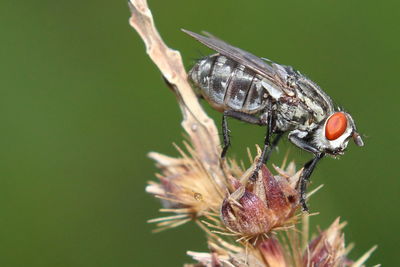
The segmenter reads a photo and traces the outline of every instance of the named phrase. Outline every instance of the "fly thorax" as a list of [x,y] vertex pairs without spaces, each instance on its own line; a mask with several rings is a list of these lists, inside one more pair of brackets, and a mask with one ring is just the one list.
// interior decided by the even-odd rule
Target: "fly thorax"
[[276,106],[276,110],[277,124],[278,129],[282,131],[286,131],[296,129],[304,130],[309,131],[310,125],[314,123],[313,121],[312,114],[303,103],[298,98],[288,97],[284,97],[279,100]]
[[312,112],[315,119],[319,122],[325,119],[328,115],[334,113],[334,107],[332,101],[329,96],[324,93],[320,87],[306,77],[302,75],[299,79],[298,77],[296,90],[297,96]]

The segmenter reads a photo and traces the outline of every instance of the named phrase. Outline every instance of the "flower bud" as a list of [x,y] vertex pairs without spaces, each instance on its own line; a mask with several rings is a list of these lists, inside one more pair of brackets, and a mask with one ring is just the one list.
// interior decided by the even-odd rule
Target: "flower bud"
[[285,267],[287,266],[283,250],[278,240],[273,237],[271,237],[261,242],[258,246],[258,248],[267,266],[280,267]]
[[272,215],[272,213],[267,206],[258,196],[251,192],[243,186],[242,186],[227,198],[223,202],[221,210],[221,217],[223,222],[231,231],[245,235],[250,236],[268,232],[271,227],[271,223],[269,219]]
[[345,255],[346,253],[345,248],[344,235],[341,231],[345,224],[339,224],[339,219],[336,219],[328,229],[322,232],[313,240],[309,243],[308,248],[303,256],[303,260],[304,264],[309,264],[306,266],[318,266],[322,267],[341,266],[346,266],[346,259]]
[[193,258],[193,259],[199,263],[193,264],[187,264],[183,267],[267,267],[259,256],[256,250],[252,249],[247,250],[249,251],[244,251],[237,253],[233,253],[226,251],[221,251],[206,253],[188,251],[187,254]]
[[285,225],[294,214],[299,205],[299,193],[295,188],[296,183],[292,183],[289,179],[278,175],[274,176],[263,164],[256,181],[247,180],[231,194],[226,197],[223,202],[221,208],[221,217],[224,224],[229,230],[243,236],[250,237],[270,232],[273,229]]

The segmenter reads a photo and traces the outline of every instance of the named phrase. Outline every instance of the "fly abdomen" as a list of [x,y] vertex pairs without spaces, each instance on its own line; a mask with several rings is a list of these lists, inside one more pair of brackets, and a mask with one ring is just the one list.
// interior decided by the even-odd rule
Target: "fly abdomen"
[[251,83],[249,91],[248,91],[246,100],[242,108],[242,109],[246,111],[246,113],[254,113],[259,111],[263,109],[266,105],[267,97],[265,88],[262,85],[262,79],[257,75],[255,75]]
[[216,54],[204,58],[197,62],[194,66],[189,73],[189,77],[193,82],[195,86],[199,89],[202,96],[216,109],[222,111],[224,110],[224,101],[226,90],[228,86],[231,75],[237,65],[234,61],[230,60],[223,56]]
[[210,76],[214,67],[215,61],[216,58],[211,57],[206,57],[198,61],[189,72],[188,76],[189,78],[194,84],[197,88],[201,90],[201,93],[204,97],[204,94],[208,94],[210,85]]
[[226,97],[227,89],[228,89],[233,78],[233,74],[238,64],[235,62],[223,56],[215,55],[209,58],[214,60],[214,63],[212,71],[210,74],[210,84],[208,94],[209,100],[217,104],[221,105],[225,105],[224,100]]
[[261,79],[251,70],[224,56],[217,54],[205,58],[199,61],[192,69],[189,73],[189,77],[199,89],[204,98],[216,109],[220,111],[227,110],[235,110],[247,113],[254,113],[262,108],[263,96],[263,89],[261,85]]
[[238,65],[234,70],[231,75],[225,95],[224,102],[227,107],[234,110],[238,110],[243,111],[243,107],[254,78],[254,73],[250,72],[242,65]]

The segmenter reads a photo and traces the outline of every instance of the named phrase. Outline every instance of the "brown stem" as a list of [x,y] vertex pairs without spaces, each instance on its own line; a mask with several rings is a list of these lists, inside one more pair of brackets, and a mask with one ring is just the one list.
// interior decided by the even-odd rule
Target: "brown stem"
[[[187,80],[187,75],[183,65],[181,56],[179,52],[166,46],[159,34],[155,26],[151,12],[148,7],[146,0],[130,0],[129,4],[131,12],[130,25],[137,31],[144,42],[146,47],[146,52],[157,66],[177,97],[183,116],[182,126],[188,134],[200,160],[202,161],[210,173],[221,173],[219,160],[220,150],[220,143],[218,131],[213,120],[209,118],[200,105],[197,98]],[[225,181],[217,181],[221,186]],[[221,177],[221,175],[216,175],[216,177]]]

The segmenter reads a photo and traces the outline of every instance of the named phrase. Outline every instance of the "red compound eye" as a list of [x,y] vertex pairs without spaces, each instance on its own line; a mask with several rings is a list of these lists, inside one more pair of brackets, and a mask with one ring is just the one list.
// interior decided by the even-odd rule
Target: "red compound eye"
[[345,114],[341,112],[336,112],[329,118],[326,124],[325,129],[325,134],[327,139],[330,140],[334,140],[340,137],[345,131],[347,127],[347,119]]

